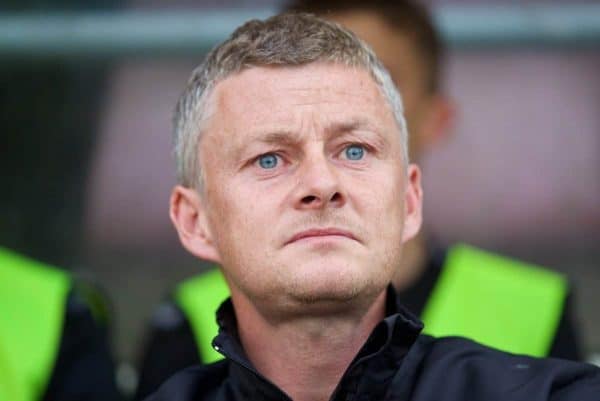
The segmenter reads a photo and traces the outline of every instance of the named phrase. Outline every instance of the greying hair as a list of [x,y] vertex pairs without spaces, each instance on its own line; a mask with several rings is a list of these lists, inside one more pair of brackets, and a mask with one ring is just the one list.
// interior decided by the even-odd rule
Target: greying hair
[[351,32],[335,23],[323,20],[311,14],[297,13],[287,13],[271,17],[263,21],[253,20],[247,22],[233,32],[228,39],[210,51],[202,63],[193,71],[185,89],[176,106],[174,117],[174,148],[177,165],[177,174],[179,183],[187,187],[201,189],[203,185],[203,176],[198,158],[200,140],[212,91],[217,83],[226,78],[248,68],[262,66],[297,66],[317,62],[341,64],[350,67],[362,68],[371,74],[391,108],[401,135],[403,163],[408,164],[407,133],[401,98],[389,74],[370,48]]

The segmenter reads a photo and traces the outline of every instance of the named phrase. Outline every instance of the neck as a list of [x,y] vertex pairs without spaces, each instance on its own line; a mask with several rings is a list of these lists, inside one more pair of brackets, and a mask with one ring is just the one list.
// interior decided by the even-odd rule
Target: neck
[[424,234],[421,231],[416,237],[407,242],[403,246],[401,262],[393,279],[393,284],[396,289],[400,291],[406,288],[415,282],[421,275],[426,268],[427,254],[427,247]]
[[374,328],[385,317],[385,303],[386,293],[385,289],[363,313],[354,316],[324,315],[316,317],[300,317],[284,321],[274,321],[266,318],[250,303],[243,297],[234,297],[233,299],[238,320],[238,328],[241,342],[248,357],[258,371],[289,395],[294,401],[328,401],[348,366],[364,344]]

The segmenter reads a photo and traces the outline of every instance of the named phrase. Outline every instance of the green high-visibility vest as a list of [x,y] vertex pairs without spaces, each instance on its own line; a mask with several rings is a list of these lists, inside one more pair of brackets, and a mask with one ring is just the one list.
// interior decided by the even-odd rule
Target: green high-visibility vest
[[[425,325],[424,332],[434,336],[460,336],[473,339],[481,343],[504,351],[535,356],[548,355],[559,323],[568,289],[567,282],[563,276],[536,266],[497,255],[466,245],[457,245],[449,249],[441,274],[426,304],[421,317]],[[187,280],[179,286],[176,292],[176,300],[190,321],[202,361],[208,363],[221,359],[222,355],[212,349],[211,342],[218,330],[215,313],[220,304],[229,296],[229,291],[220,270],[215,269]]]
[[435,336],[461,336],[471,338],[483,344],[508,352],[542,357],[548,355],[559,324],[568,290],[567,280],[559,274],[539,267],[490,253],[465,245],[458,245],[449,250],[441,274],[431,295],[427,302],[421,317],[425,325],[425,333]]
[[216,320],[215,314],[219,306],[229,295],[229,290],[224,278],[219,269],[214,269],[207,272],[189,279],[185,281],[177,287],[175,294],[175,300],[182,309],[190,322],[199,352],[201,360],[206,363],[213,362],[223,358],[221,354],[212,348],[212,339],[218,334],[218,326]]
[[65,304],[71,283],[67,274],[63,272],[22,256],[0,247],[0,400],[23,401],[36,401],[42,398],[51,375],[57,355],[63,326]]

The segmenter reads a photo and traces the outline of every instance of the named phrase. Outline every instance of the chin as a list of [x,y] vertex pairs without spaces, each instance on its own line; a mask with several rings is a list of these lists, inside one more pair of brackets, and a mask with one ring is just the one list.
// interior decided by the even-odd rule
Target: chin
[[287,282],[293,284],[288,286],[288,295],[297,302],[304,304],[333,303],[347,303],[377,294],[387,287],[386,280],[377,280],[372,276],[373,272],[356,266],[327,264],[322,266],[312,265],[298,272]]
[[332,283],[332,285],[308,286],[297,286],[293,288],[288,293],[291,299],[302,304],[307,304],[330,303],[334,302],[339,303],[344,303],[349,302],[358,297],[362,292],[360,287],[355,285],[340,285],[340,283]]

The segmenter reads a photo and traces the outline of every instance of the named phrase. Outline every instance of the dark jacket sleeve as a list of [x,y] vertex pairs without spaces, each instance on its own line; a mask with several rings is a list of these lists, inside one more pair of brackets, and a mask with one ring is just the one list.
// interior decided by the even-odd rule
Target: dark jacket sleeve
[[97,323],[85,302],[72,291],[67,298],[65,321],[59,351],[52,375],[45,392],[44,401],[108,401],[120,399],[115,382],[114,367],[110,355],[107,338],[107,327]]
[[574,360],[575,361],[580,361],[583,359],[579,342],[579,331],[575,328],[577,327],[572,305],[572,300],[573,296],[571,292],[566,298],[561,318],[549,354],[550,357]]
[[453,337],[435,339],[425,338],[421,341],[423,351],[426,355],[421,363],[403,376],[399,376],[399,380],[411,380],[410,376],[417,376],[422,394],[429,396],[421,398],[413,398],[414,401],[440,399],[451,401],[466,400],[488,401],[492,400],[531,401],[600,401],[600,369],[589,364],[554,358],[537,358],[506,353],[484,346],[463,338]]
[[201,362],[193,333],[190,325],[181,309],[169,301],[161,305],[156,311],[151,321],[149,338],[144,347],[141,360],[140,377],[135,399],[141,400],[157,390],[161,384],[178,371]]

